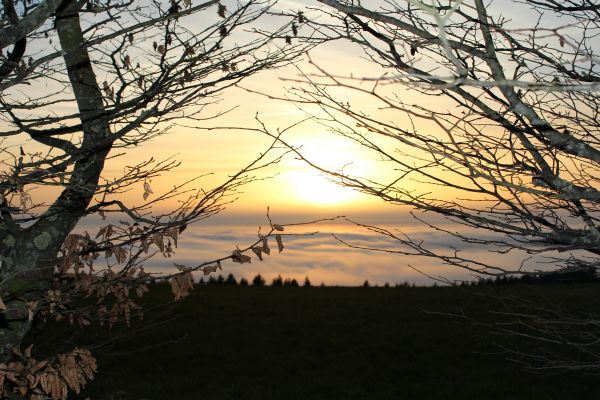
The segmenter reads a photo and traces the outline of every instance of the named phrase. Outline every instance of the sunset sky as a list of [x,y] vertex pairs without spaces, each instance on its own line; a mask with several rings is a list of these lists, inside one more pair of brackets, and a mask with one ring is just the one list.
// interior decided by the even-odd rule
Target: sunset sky
[[[181,237],[179,248],[171,259],[156,257],[147,264],[154,270],[169,270],[174,262],[190,266],[231,252],[237,246],[244,247],[255,239],[259,227],[268,225],[266,211],[268,206],[275,223],[294,223],[343,215],[364,223],[388,225],[395,222],[401,228],[415,225],[405,209],[388,205],[377,199],[337,185],[292,155],[288,155],[279,163],[259,173],[258,178],[269,178],[243,187],[237,201],[221,214],[188,229]],[[406,257],[351,250],[333,238],[330,233],[336,233],[347,239],[352,238],[359,244],[384,245],[388,247],[394,245],[341,219],[333,223],[309,225],[294,231],[300,233],[321,232],[317,235],[286,239],[284,252],[270,257],[263,262],[240,265],[231,262],[224,264],[224,275],[231,272],[239,278],[243,276],[250,278],[258,272],[269,279],[277,275],[302,279],[307,276],[316,283],[356,285],[368,280],[373,283],[420,282],[433,283],[407,266],[411,261]],[[171,134],[160,137],[109,162],[103,175],[106,179],[120,174],[125,165],[131,165],[152,156],[157,159],[173,156],[181,162],[181,167],[149,182],[157,194],[174,183],[208,173],[214,174],[194,182],[193,188],[210,188],[255,158],[272,140],[264,135],[242,130],[225,129],[208,131],[191,127],[175,127]],[[360,175],[390,173],[379,161],[359,147],[331,133],[324,127],[307,121],[289,132],[284,138],[301,147],[303,154],[318,165],[334,170],[346,166],[345,170]],[[214,110],[238,106],[227,115],[206,123],[205,127],[222,126],[256,127],[255,114],[271,129],[283,128],[307,116],[292,103],[273,100],[235,87],[226,93]],[[279,78],[296,78],[300,71],[290,67],[249,78],[243,83],[244,87],[276,95],[284,95],[286,83]],[[327,46],[310,53],[323,66],[339,73],[340,62],[351,62],[358,67],[360,63],[342,46]],[[127,197],[133,203],[142,203],[142,182]],[[414,266],[436,264],[429,261],[412,259]],[[94,231],[94,224],[81,223],[82,228]],[[309,63],[301,63],[300,68],[310,72]],[[175,203],[165,203],[158,208],[173,206]],[[372,104],[364,103],[364,109],[373,108]],[[363,65],[365,75],[370,71]]]
[[[262,171],[258,176],[260,180],[243,188],[237,201],[223,213],[190,229],[182,236],[179,249],[171,260],[156,258],[148,264],[155,270],[161,270],[175,262],[190,266],[230,252],[237,246],[244,247],[255,238],[259,227],[267,225],[266,212],[268,206],[275,223],[301,222],[344,215],[353,220],[399,230],[425,240],[435,248],[447,253],[450,245],[460,248],[462,244],[450,240],[445,234],[435,232],[411,218],[410,209],[386,204],[379,200],[337,185],[292,155],[288,155],[280,163]],[[199,126],[194,125],[174,127],[171,134],[153,140],[108,163],[103,175],[106,179],[118,175],[124,167],[152,156],[157,159],[173,157],[181,162],[181,167],[150,182],[155,192],[198,175],[213,174],[193,183],[194,188],[210,188],[257,156],[270,142],[270,138],[259,133],[229,128],[204,131],[203,127],[256,127],[255,114],[272,131],[286,127],[306,118],[307,113],[291,103],[248,92],[244,88],[278,97],[286,97],[286,91],[302,73],[314,73],[315,69],[305,59],[294,66],[263,72],[244,81],[242,87],[229,90],[209,112],[233,108],[228,114]],[[282,254],[273,255],[263,262],[241,265],[227,262],[223,272],[250,278],[258,272],[270,279],[278,274],[301,279],[307,275],[316,283],[356,285],[367,279],[373,283],[417,282],[431,285],[432,281],[410,267],[424,270],[429,275],[451,278],[473,278],[468,274],[442,265],[439,260],[350,249],[332,237],[332,233],[354,245],[398,249],[397,244],[340,219],[332,223],[310,225],[296,231],[300,233],[321,232],[315,235],[286,238],[286,248]],[[395,178],[394,169],[360,147],[329,132],[327,128],[308,120],[288,132],[283,138],[301,149],[304,156],[320,166],[333,170],[344,167],[346,172],[362,176],[372,176],[382,180]],[[359,50],[345,43],[335,42],[317,48],[310,53],[312,60],[332,74],[372,77],[380,76],[382,71],[363,58]],[[401,125],[400,116],[387,113],[371,100],[352,93],[340,91],[340,97],[368,113]],[[395,86],[395,94],[412,102],[427,101],[429,105],[435,104],[443,112],[454,105],[444,98],[427,98],[414,92],[398,93]],[[282,1],[278,7],[288,10],[299,10],[317,3]],[[447,189],[434,188],[436,197],[452,199],[457,194]],[[407,180],[405,184],[418,191],[430,190],[418,182]],[[142,182],[127,197],[142,200]],[[496,261],[514,264],[519,258],[519,254]],[[81,227],[92,228],[93,222],[83,222]],[[500,10],[507,2],[497,2],[495,7]],[[446,223],[439,217],[430,217],[437,223]],[[514,23],[523,22],[523,15],[518,15]],[[479,255],[486,259],[485,250],[478,249]],[[426,129],[432,128],[421,122]]]
[[[465,247],[413,219],[408,208],[385,204],[380,200],[337,185],[289,153],[278,163],[257,173],[255,182],[244,187],[235,195],[239,198],[221,214],[188,229],[182,237],[176,254],[170,259],[155,258],[147,264],[157,271],[170,268],[173,262],[192,266],[230,253],[236,246],[245,247],[255,239],[259,227],[268,225],[266,214],[267,206],[274,222],[282,224],[345,216],[354,221],[398,230],[424,240],[440,251],[452,251],[449,246]],[[206,115],[230,109],[224,116],[201,123],[181,121],[181,125],[172,127],[170,134],[158,137],[107,162],[102,177],[107,180],[120,176],[125,168],[151,158],[158,160],[173,158],[182,163],[178,168],[148,182],[157,195],[178,183],[200,176],[205,176],[189,185],[190,189],[208,189],[217,185],[262,153],[273,140],[263,134],[241,128],[258,128],[257,116],[272,133],[305,120],[309,112],[320,115],[316,107],[300,107],[294,103],[267,97],[286,97],[302,73],[313,74],[318,71],[306,58],[284,68],[265,71],[246,79],[241,85],[225,92],[219,101],[206,109]],[[355,286],[367,279],[373,283],[417,282],[430,285],[433,281],[415,271],[412,266],[433,276],[442,275],[449,278],[471,278],[465,272],[443,266],[439,260],[351,249],[333,238],[332,233],[354,245],[399,250],[395,243],[354,225],[341,217],[332,222],[307,225],[294,231],[302,236],[286,238],[286,248],[282,254],[274,255],[264,262],[241,265],[230,263],[225,264],[223,274],[232,272],[237,276],[250,278],[258,272],[270,279],[278,274],[299,279],[309,276],[314,282]],[[299,149],[308,160],[324,168],[335,171],[343,168],[347,174],[392,182],[398,175],[393,166],[361,147],[332,133],[327,127],[309,119],[285,133],[283,139]],[[373,78],[379,77],[384,71],[365,58],[361,50],[344,42],[336,41],[318,47],[309,53],[314,64],[334,75]],[[436,129],[428,120],[410,122],[405,116],[389,112],[371,98],[337,89],[338,98],[379,119],[401,126],[416,122],[417,128],[436,134]],[[382,89],[412,104],[426,104],[441,111],[452,110],[454,106],[447,98],[425,96],[396,84]],[[420,193],[433,192],[437,199],[455,199],[458,193],[447,188],[433,187],[416,180],[405,179],[402,188]],[[512,18],[512,26],[523,26],[531,16],[526,13],[511,14],[510,1],[501,0],[490,7],[490,12],[501,11]],[[284,1],[277,3],[280,11],[301,10],[320,5],[315,1]],[[143,181],[124,195],[132,205],[142,205]],[[92,232],[99,226],[96,218],[83,220],[78,229]],[[426,216],[432,221],[453,230],[461,229],[436,216]],[[177,206],[177,199],[158,205],[157,212]],[[514,254],[497,262],[514,264],[522,255]],[[35,200],[43,199],[47,194],[34,190],[31,194]],[[18,146],[18,138],[8,138],[4,145]],[[194,25],[195,15],[181,22]],[[238,40],[244,32],[232,34],[231,40]],[[486,259],[485,249],[472,250],[482,255]],[[283,150],[276,150],[272,155],[277,156]]]
[[[168,268],[175,262],[190,266],[231,252],[237,246],[244,247],[255,239],[259,227],[268,225],[266,214],[267,206],[275,223],[294,223],[343,215],[367,223],[377,223],[398,221],[400,225],[413,223],[405,210],[390,206],[379,200],[337,185],[289,154],[280,163],[262,171],[258,177],[267,179],[243,187],[236,202],[230,205],[225,212],[188,229],[181,237],[179,248],[172,259],[165,260],[158,256],[149,263],[155,270]],[[427,281],[405,265],[407,260],[399,256],[384,255],[349,249],[331,237],[330,233],[355,233],[359,240],[382,241],[375,235],[360,231],[341,219],[335,223],[310,225],[295,231],[302,233],[320,231],[318,235],[286,239],[284,253],[270,256],[264,262],[240,265],[232,263],[224,264],[224,275],[231,272],[239,278],[243,276],[250,278],[258,272],[269,279],[279,274],[302,280],[306,275],[316,283],[351,285],[360,284],[366,279],[374,283],[417,281],[423,283]],[[192,186],[196,188],[210,188],[257,156],[272,141],[264,135],[238,130],[203,131],[190,128],[174,128],[172,134],[158,138],[127,154],[126,158],[115,159],[105,170],[104,177],[117,176],[124,166],[145,159],[150,154],[156,158],[173,156],[182,163],[180,167],[150,182],[154,191],[158,193],[175,182],[181,182],[194,176],[210,173],[215,174],[198,180]],[[360,148],[327,132],[324,128],[312,123],[306,123],[291,131],[286,139],[302,146],[303,154],[312,161],[334,170],[346,165],[358,174],[377,173],[378,163]],[[220,126],[255,126],[254,116],[258,112],[261,119],[273,130],[306,117],[293,104],[269,100],[261,96],[234,89],[227,93],[218,107],[240,106],[228,115],[208,123]],[[250,87],[281,93],[284,85],[277,75],[295,76],[296,71],[289,69],[259,79],[249,79],[245,84]],[[143,190],[141,186],[127,196],[135,203],[136,195],[140,204]]]

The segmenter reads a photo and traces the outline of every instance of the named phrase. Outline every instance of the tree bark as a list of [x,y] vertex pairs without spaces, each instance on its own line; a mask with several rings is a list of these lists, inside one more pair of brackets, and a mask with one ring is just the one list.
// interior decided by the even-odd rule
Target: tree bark
[[2,211],[0,223],[0,293],[7,307],[0,322],[0,361],[6,361],[11,355],[11,347],[19,347],[31,324],[27,301],[36,301],[43,298],[52,281],[55,262],[64,240],[84,214],[94,195],[104,163],[113,142],[102,97],[85,43],[85,39],[80,25],[78,3],[72,0],[64,0],[56,12],[56,27],[62,48],[70,82],[79,111],[83,130],[83,140],[81,146],[71,155],[75,160],[72,174],[60,196],[34,224],[25,229],[14,222],[6,210]]

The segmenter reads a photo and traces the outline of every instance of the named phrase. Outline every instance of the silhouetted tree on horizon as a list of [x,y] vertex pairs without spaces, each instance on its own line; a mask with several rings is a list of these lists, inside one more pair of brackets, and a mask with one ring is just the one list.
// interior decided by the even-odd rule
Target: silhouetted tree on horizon
[[279,275],[272,279],[271,286],[274,287],[283,286],[283,279],[281,275]]
[[283,285],[286,286],[297,287],[299,286],[297,280],[294,278],[286,278],[284,281]]
[[232,273],[229,273],[227,277],[224,282],[225,284],[230,285],[236,285],[238,284],[236,279]]
[[253,284],[251,285],[260,287],[261,286],[265,286],[266,282],[264,278],[259,274],[258,274],[253,278],[252,283]]

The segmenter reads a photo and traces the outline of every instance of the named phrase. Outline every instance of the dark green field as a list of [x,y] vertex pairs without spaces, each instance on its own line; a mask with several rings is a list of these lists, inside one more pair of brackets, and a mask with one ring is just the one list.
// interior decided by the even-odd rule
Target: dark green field
[[[212,285],[197,288],[189,298],[179,303],[147,312],[145,321],[134,325],[129,331],[118,328],[111,333],[125,332],[128,336],[93,350],[99,359],[99,375],[80,398],[107,399],[236,399],[479,399],[597,399],[600,395],[599,377],[574,373],[532,373],[509,361],[494,343],[498,340],[486,328],[425,311],[456,312],[459,308],[481,321],[490,320],[489,310],[498,309],[495,300],[484,295],[493,289],[484,287],[458,288],[346,288],[244,287]],[[556,300],[566,298],[566,304],[575,309],[600,310],[596,300],[600,292],[598,285],[515,287],[500,288],[513,293],[525,294],[533,291]],[[104,328],[93,328],[77,342],[101,344],[109,337]],[[164,287],[155,287],[146,300],[150,305],[168,301],[170,297]]]

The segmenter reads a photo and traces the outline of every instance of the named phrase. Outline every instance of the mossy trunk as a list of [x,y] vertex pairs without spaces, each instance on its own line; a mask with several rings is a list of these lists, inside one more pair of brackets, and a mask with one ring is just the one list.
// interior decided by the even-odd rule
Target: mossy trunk
[[0,293],[7,309],[0,314],[3,318],[0,330],[0,358],[7,359],[10,355],[10,347],[19,347],[30,326],[27,301],[37,301],[43,298],[52,282],[52,275],[58,253],[65,239],[86,211],[95,193],[104,163],[115,139],[111,134],[108,117],[106,113],[103,99],[86,46],[86,40],[80,25],[79,10],[81,4],[74,0],[66,0],[61,2],[56,12],[55,24],[75,101],[77,105],[82,126],[83,140],[77,148],[72,144],[62,147],[73,164],[73,168],[63,191],[54,202],[31,226],[24,228],[4,209],[5,204],[0,205]]
[[0,270],[0,295],[7,309],[0,316],[0,362],[9,361],[12,347],[20,348],[23,339],[31,327],[31,312],[35,311],[28,306],[28,302],[36,302],[42,299],[51,283],[54,264],[59,247],[56,240],[52,241],[49,233],[43,232],[34,237],[31,231],[22,230],[17,238],[10,234],[6,236],[1,246],[2,252],[0,259],[2,266]]

